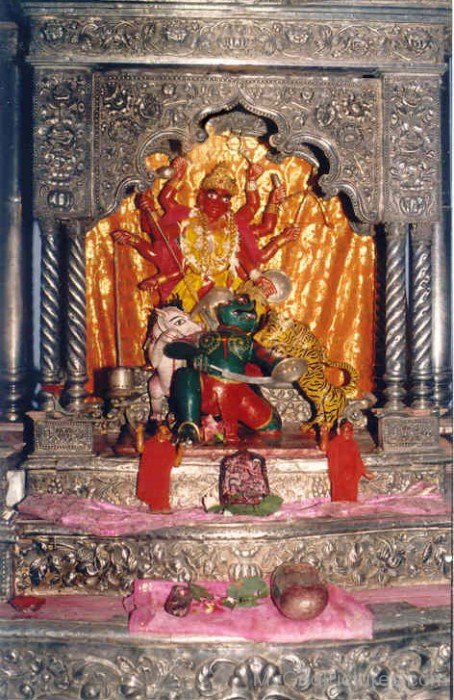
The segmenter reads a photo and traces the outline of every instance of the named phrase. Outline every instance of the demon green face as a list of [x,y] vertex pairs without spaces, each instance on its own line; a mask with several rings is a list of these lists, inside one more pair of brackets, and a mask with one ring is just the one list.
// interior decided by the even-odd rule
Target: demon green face
[[248,295],[236,295],[232,300],[217,307],[216,313],[218,320],[221,325],[237,328],[245,332],[252,332],[256,330],[258,326],[258,318],[255,306],[255,302],[250,299]]

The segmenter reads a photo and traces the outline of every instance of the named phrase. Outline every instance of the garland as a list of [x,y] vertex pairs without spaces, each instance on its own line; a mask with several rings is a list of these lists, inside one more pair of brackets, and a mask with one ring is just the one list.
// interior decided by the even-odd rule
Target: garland
[[[222,249],[216,251],[216,234],[205,214],[198,210],[194,210],[190,216],[189,222],[182,235],[180,241],[181,249],[186,262],[195,272],[205,279],[210,279],[217,273],[228,270],[235,275],[238,263],[239,234],[233,213],[229,211],[225,217],[225,226],[221,226],[217,232],[218,236],[222,236]],[[192,232],[197,236],[192,242],[187,235]]]

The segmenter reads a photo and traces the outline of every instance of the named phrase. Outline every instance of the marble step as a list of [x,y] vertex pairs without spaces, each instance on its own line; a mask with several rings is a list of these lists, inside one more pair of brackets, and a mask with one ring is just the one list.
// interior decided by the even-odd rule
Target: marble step
[[96,698],[144,698],[156,700],[197,700],[202,698],[258,700],[325,700],[330,697],[345,700],[447,700],[450,696],[450,612],[448,607],[421,608],[400,602],[370,606],[374,615],[373,639],[366,640],[309,642],[302,644],[236,642],[217,639],[181,641],[128,634],[126,616],[121,613],[106,622],[59,621],[20,619],[0,619],[0,685],[4,699],[39,698],[66,700]]
[[15,590],[20,593],[63,593],[75,592],[129,593],[134,578],[146,578],[180,580],[214,579],[227,580],[253,575],[269,575],[278,564],[288,560],[307,561],[319,568],[325,580],[345,588],[356,589],[394,585],[438,584],[449,580],[451,561],[451,527],[449,515],[372,515],[354,518],[325,518],[251,522],[229,518],[224,522],[209,523],[163,528],[146,533],[113,537],[89,535],[46,522],[19,518],[14,525],[17,538],[15,553]]

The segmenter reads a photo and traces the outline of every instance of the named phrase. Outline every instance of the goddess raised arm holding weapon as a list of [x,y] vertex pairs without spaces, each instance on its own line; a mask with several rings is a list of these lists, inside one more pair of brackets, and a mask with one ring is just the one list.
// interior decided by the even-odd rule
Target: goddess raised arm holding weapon
[[152,290],[154,304],[165,301],[172,294],[178,294],[186,311],[190,311],[205,294],[215,286],[227,287],[234,290],[244,281],[250,279],[268,296],[275,291],[274,285],[261,273],[260,266],[274,255],[280,247],[298,236],[298,229],[292,227],[275,236],[261,249],[258,244],[259,237],[272,235],[277,224],[279,206],[285,197],[285,187],[279,184],[271,192],[260,223],[254,226],[252,222],[260,204],[256,181],[264,171],[260,164],[249,164],[246,180],[246,202],[236,213],[231,210],[231,200],[237,191],[237,185],[224,163],[219,164],[203,178],[197,195],[196,206],[192,208],[178,202],[176,197],[178,185],[186,173],[187,161],[182,157],[176,157],[171,164],[171,177],[159,193],[158,200],[164,214],[158,218],[152,191],[137,195],[136,203],[140,211],[141,229],[151,237],[149,242],[124,230],[116,231],[112,234],[116,242],[132,246],[159,270],[139,284],[140,288]]

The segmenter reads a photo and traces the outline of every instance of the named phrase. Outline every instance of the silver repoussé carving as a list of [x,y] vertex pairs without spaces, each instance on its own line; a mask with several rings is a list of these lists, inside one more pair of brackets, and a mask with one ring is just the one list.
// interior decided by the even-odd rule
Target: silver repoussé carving
[[429,527],[406,526],[400,522],[399,527],[365,531],[356,523],[356,531],[347,530],[321,535],[300,531],[306,526],[301,520],[297,525],[279,527],[282,523],[275,523],[273,534],[265,528],[252,539],[245,539],[234,529],[226,534],[224,525],[217,526],[223,530],[215,534],[211,530],[209,540],[204,529],[183,528],[170,539],[163,532],[112,539],[92,536],[42,535],[20,538],[16,562],[16,586],[18,591],[39,593],[60,591],[84,593],[128,592],[135,578],[162,578],[182,581],[202,579],[236,579],[256,575],[269,575],[278,564],[290,560],[308,562],[318,568],[326,581],[347,587],[372,588],[387,585],[410,585],[447,582],[450,570],[447,556],[449,552],[449,527],[436,524]]
[[412,75],[390,75],[384,77],[385,139],[384,179],[385,183],[385,205],[384,220],[405,222],[438,221],[440,216],[440,84],[438,75],[417,78]]
[[77,699],[104,698],[150,700],[193,700],[207,698],[222,700],[323,700],[340,697],[344,700],[398,700],[448,697],[451,649],[447,632],[409,634],[404,642],[395,638],[379,641],[340,643],[335,647],[328,641],[311,644],[311,648],[293,645],[273,645],[272,649],[262,649],[256,656],[243,644],[226,645],[221,656],[213,646],[197,642],[172,647],[155,641],[147,644],[142,640],[133,644],[126,636],[106,643],[75,631],[71,642],[61,646],[58,640],[50,638],[47,643],[34,640],[1,642],[0,661],[0,682],[5,698],[58,698]]
[[332,20],[328,21],[271,19],[267,17],[234,19],[143,17],[128,16],[116,19],[96,16],[75,19],[70,23],[57,17],[43,17],[32,21],[33,42],[32,51],[34,55],[50,55],[59,58],[63,55],[99,57],[104,60],[115,57],[153,58],[163,62],[166,57],[195,60],[204,57],[218,57],[229,61],[247,58],[255,62],[308,64],[315,65],[322,60],[324,65],[334,62],[372,64],[401,62],[405,65],[442,63],[444,56],[444,24],[399,23],[395,22],[365,22],[360,26],[348,21]]
[[308,143],[324,150],[330,162],[330,172],[320,179],[320,184],[327,196],[335,195],[340,189],[348,193],[359,217],[369,221],[378,221],[379,215],[381,141],[378,134],[380,85],[378,80],[355,78],[349,80],[336,76],[327,76],[322,79],[311,77],[280,77],[273,75],[261,77],[162,73],[130,70],[95,75],[95,158],[98,165],[95,184],[96,207],[100,216],[113,210],[130,187],[147,178],[143,159],[154,151],[169,152],[169,139],[179,140],[186,151],[201,137],[199,122],[209,114],[215,114],[239,105],[256,115],[267,117],[276,123],[279,132],[270,138],[273,148],[285,155],[297,153],[301,144]]

